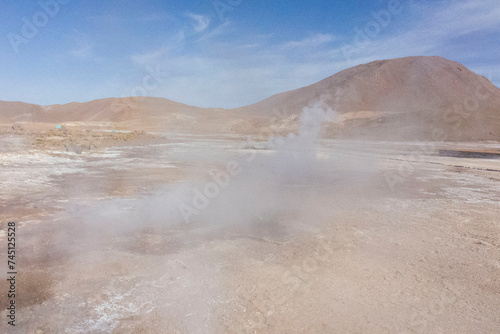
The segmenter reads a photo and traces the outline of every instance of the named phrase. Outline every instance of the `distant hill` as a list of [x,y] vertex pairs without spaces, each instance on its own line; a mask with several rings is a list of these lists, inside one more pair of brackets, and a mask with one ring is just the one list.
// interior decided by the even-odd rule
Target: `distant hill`
[[84,122],[93,121],[101,121],[120,122],[127,121],[139,118],[160,116],[164,114],[166,110],[189,112],[190,111],[200,111],[200,108],[189,106],[183,104],[160,98],[152,98],[133,97],[129,98],[114,98],[100,99],[88,102],[80,103],[71,103],[60,105],[41,106],[19,102],[0,102],[0,116],[2,121],[33,122],[63,122],[80,121]]
[[127,97],[125,98],[110,98],[81,103],[71,103],[60,105],[43,106],[18,102],[10,102],[0,101],[0,124],[25,123],[79,123],[94,124],[115,122],[118,126],[134,129],[142,129],[160,131],[176,131],[186,133],[239,133],[255,132],[255,128],[242,113],[220,109],[200,108],[179,103],[164,98],[142,97]]

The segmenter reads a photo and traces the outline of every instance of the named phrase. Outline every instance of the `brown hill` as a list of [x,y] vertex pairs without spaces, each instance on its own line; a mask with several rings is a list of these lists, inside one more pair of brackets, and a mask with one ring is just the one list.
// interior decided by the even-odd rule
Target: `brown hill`
[[380,139],[400,139],[404,140],[421,139],[433,140],[433,134],[444,132],[447,140],[500,140],[500,90],[484,77],[472,72],[459,63],[439,57],[409,57],[397,59],[377,61],[347,69],[312,85],[276,95],[257,103],[236,110],[257,114],[270,115],[288,115],[299,114],[305,106],[321,98],[333,109],[339,113],[340,124],[330,127],[329,133],[346,137],[364,137]]
[[205,109],[187,105],[162,98],[144,97],[128,97],[126,98],[111,98],[95,100],[90,102],[43,106],[18,102],[8,102],[0,101],[0,124],[25,123],[37,124],[42,123],[53,123],[62,124],[75,122],[88,125],[103,125],[112,122],[119,127],[131,129],[201,133],[243,133],[255,131],[253,124],[242,118],[243,114],[238,112],[221,109]]
[[60,105],[41,106],[19,102],[0,102],[0,117],[2,122],[45,122],[49,123],[106,121],[109,122],[122,122],[146,117],[147,118],[164,115],[165,111],[186,112],[197,112],[202,109],[193,107],[165,99],[157,98],[152,98],[132,97],[130,98],[114,98],[100,99],[82,103],[77,102]]

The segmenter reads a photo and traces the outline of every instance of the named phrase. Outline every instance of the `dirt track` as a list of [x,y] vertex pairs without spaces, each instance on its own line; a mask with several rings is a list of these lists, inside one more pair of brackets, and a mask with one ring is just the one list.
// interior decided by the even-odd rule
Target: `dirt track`
[[[18,143],[0,154],[2,245],[5,241],[6,222],[18,221],[18,333],[448,333],[498,333],[500,326],[500,205],[499,160],[440,157],[436,152],[453,144],[356,142],[323,140],[318,144],[312,172],[298,167],[300,179],[281,174],[282,164],[274,165],[275,150],[249,150],[242,138],[185,136],[166,140],[102,148],[80,154],[60,149],[34,149],[12,136],[1,140]],[[210,170],[223,170],[233,160],[240,162],[241,172],[187,224],[170,206],[171,194],[180,194],[174,198],[192,199],[193,189],[202,189],[211,179]],[[2,309],[6,309],[6,281],[0,284]],[[498,143],[466,145],[479,149],[498,148]],[[6,257],[4,246],[0,255]]]

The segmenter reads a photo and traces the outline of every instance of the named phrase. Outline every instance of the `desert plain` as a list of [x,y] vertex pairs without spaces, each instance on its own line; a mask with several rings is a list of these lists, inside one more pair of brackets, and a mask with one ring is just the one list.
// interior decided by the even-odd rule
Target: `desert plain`
[[[500,147],[498,87],[467,88],[468,95],[460,93],[462,81],[480,80],[448,60],[421,57],[365,65],[354,75],[344,73],[331,80],[340,88],[334,91],[325,83],[241,109],[203,111],[166,100],[147,98],[109,99],[74,105],[47,107],[9,103],[3,107],[0,134],[0,244],[6,245],[8,222],[16,222],[17,318],[13,333],[494,333],[500,332]],[[416,66],[433,80],[448,71],[456,96],[427,95],[421,112],[413,111],[421,96],[413,100],[389,98],[375,107],[371,94],[362,94],[364,85],[344,81],[365,76],[366,66],[379,72],[377,87],[393,93],[405,77],[398,74]],[[466,104],[470,96],[479,104],[473,113],[445,113],[454,107],[442,96]],[[3,279],[0,284],[1,326],[6,326],[8,281]],[[413,91],[430,95],[426,88],[412,81]],[[354,84],[360,105],[352,106]],[[1,246],[0,257],[6,258],[6,247]]]

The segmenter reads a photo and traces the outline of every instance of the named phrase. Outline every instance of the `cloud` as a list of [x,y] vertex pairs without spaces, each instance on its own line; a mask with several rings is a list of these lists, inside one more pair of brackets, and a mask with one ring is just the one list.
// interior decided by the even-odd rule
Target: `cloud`
[[69,51],[69,55],[73,57],[81,60],[85,60],[93,58],[94,54],[94,45],[88,42],[83,42],[75,48]]
[[116,14],[105,14],[88,16],[86,20],[97,22],[109,24],[110,23],[126,23],[137,22],[142,23],[155,22],[169,20],[171,21],[174,20],[174,16],[168,13],[164,13],[158,12],[160,13],[140,13],[131,17],[126,17]]
[[207,16],[190,13],[186,15],[193,21],[193,27],[195,31],[195,32],[199,33],[207,29],[210,23],[210,18]]
[[64,53],[55,58],[70,60],[99,62],[103,61],[103,58],[95,54],[95,44],[93,38],[87,34],[76,31],[72,31],[68,36],[70,43],[71,47]]
[[168,20],[172,20],[172,16],[168,14],[164,13],[156,13],[152,14],[144,14],[139,16],[135,18],[136,21],[143,22],[151,22]]
[[167,51],[164,47],[160,49],[151,51],[140,54],[130,56],[131,60],[138,65],[143,66],[147,66],[152,64],[157,63],[164,57]]
[[322,34],[320,33],[313,36],[303,39],[299,41],[291,41],[283,43],[284,47],[293,48],[294,48],[317,47],[321,45],[329,43],[336,40],[336,37],[331,34]]
[[495,52],[493,48],[484,46],[483,54],[470,51],[471,42],[479,36],[500,33],[500,8],[495,0],[473,1],[446,1],[428,2],[415,0],[406,4],[401,13],[392,17],[389,24],[383,25],[375,36],[366,32],[365,28],[376,21],[373,17],[367,16],[366,20],[353,26],[350,33],[344,36],[343,41],[326,50],[318,50],[313,53],[317,59],[328,59],[345,68],[377,59],[386,59],[417,55],[439,55],[457,60],[475,62],[481,59],[490,58]]
[[195,42],[201,42],[215,38],[221,36],[229,31],[227,28],[231,26],[231,22],[227,19],[225,22],[217,26],[216,28],[201,35]]
[[431,14],[427,21],[435,25],[435,30],[439,31],[440,35],[456,35],[467,34],[480,31],[489,32],[497,32],[500,27],[500,8],[497,0],[465,1],[457,1],[450,5],[445,7],[438,11]]

